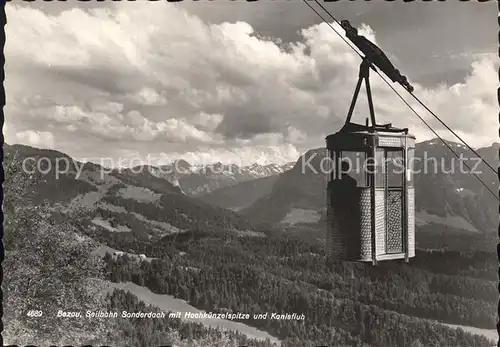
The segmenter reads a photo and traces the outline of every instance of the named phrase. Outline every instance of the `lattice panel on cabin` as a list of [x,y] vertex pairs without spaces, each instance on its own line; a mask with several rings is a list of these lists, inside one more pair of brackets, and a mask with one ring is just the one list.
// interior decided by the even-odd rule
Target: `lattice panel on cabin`
[[399,190],[396,191],[392,190],[388,191],[387,202],[388,211],[387,212],[387,226],[386,249],[386,253],[398,253],[403,252],[402,218],[401,210],[402,206],[402,192]]
[[385,190],[375,190],[375,220],[376,254],[378,255],[385,253],[385,242],[386,244],[385,235]]
[[371,198],[370,191],[371,190],[367,189],[362,191],[360,198],[360,212],[361,210],[360,219],[360,229],[361,233],[360,238],[360,243],[359,247],[360,259],[365,260],[370,260],[372,255],[372,246],[371,232],[372,228],[371,211]]
[[380,136],[378,141],[378,145],[381,147],[401,147],[402,143],[402,142],[401,138],[397,137],[386,137]]
[[408,249],[409,257],[415,256],[415,192],[414,188],[408,188],[408,198],[407,202],[408,220]]
[[345,245],[342,238],[340,224],[340,216],[336,213],[335,209],[329,206],[327,209],[327,235],[326,239],[327,251],[328,256],[335,258],[343,258],[345,253]]

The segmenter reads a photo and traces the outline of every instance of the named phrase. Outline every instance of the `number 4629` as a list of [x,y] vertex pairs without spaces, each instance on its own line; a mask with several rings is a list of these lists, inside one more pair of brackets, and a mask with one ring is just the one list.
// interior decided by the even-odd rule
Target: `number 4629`
[[43,314],[44,313],[40,310],[30,310],[27,312],[27,316],[32,317],[41,317]]

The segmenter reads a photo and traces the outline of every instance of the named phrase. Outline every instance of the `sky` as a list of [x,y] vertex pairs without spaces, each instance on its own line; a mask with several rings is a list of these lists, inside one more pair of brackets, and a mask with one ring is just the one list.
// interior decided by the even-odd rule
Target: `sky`
[[[211,2],[60,2],[8,3],[5,52],[7,97],[5,134],[6,142],[56,149],[84,161],[107,161],[120,166],[139,161],[154,164],[163,164],[182,158],[194,164],[206,164],[217,161],[242,165],[293,162],[307,150],[323,146],[325,136],[339,130],[345,120],[358,75],[359,58],[328,25],[301,1],[220,1]],[[381,47],[415,88],[415,93],[449,126],[474,147],[488,146],[498,138],[496,89],[498,84],[496,52],[497,30],[495,2],[424,2],[403,3],[377,1],[367,2],[337,2],[324,4],[338,20],[348,19],[361,33]],[[435,137],[426,127],[373,72],[371,82],[377,122],[408,128],[420,141]],[[434,118],[419,106],[399,86],[393,85],[430,125],[447,139],[454,140]],[[352,121],[363,123],[368,114],[363,88]],[[332,24],[343,35],[342,28]]]

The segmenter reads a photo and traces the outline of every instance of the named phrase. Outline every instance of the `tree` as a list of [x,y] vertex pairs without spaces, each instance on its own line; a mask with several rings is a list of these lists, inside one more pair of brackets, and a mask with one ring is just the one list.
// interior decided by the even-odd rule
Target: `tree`
[[[5,277],[4,284],[4,320],[5,324],[4,337],[7,342],[23,345],[35,342],[39,344],[47,343],[82,342],[97,338],[103,341],[111,327],[107,324],[113,320],[63,318],[57,316],[59,310],[80,312],[84,316],[86,310],[96,310],[103,306],[103,297],[99,295],[102,291],[104,262],[91,255],[93,248],[93,241],[78,236],[71,226],[64,224],[55,225],[40,218],[50,212],[42,207],[26,207],[17,209],[15,215],[6,211],[7,216],[5,245],[7,256],[3,264]],[[42,311],[42,317],[31,317],[27,315],[30,310]]]

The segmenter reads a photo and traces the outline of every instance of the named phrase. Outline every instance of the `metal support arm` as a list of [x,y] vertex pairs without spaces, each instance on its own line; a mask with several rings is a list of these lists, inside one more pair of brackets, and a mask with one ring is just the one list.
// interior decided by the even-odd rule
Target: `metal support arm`
[[365,57],[360,65],[359,76],[355,91],[350,106],[346,121],[345,123],[346,125],[350,123],[355,106],[363,80],[364,80],[366,89],[370,114],[370,118],[372,127],[378,127],[375,119],[375,115],[372,97],[370,84],[369,79],[369,74],[370,68],[375,69]]

